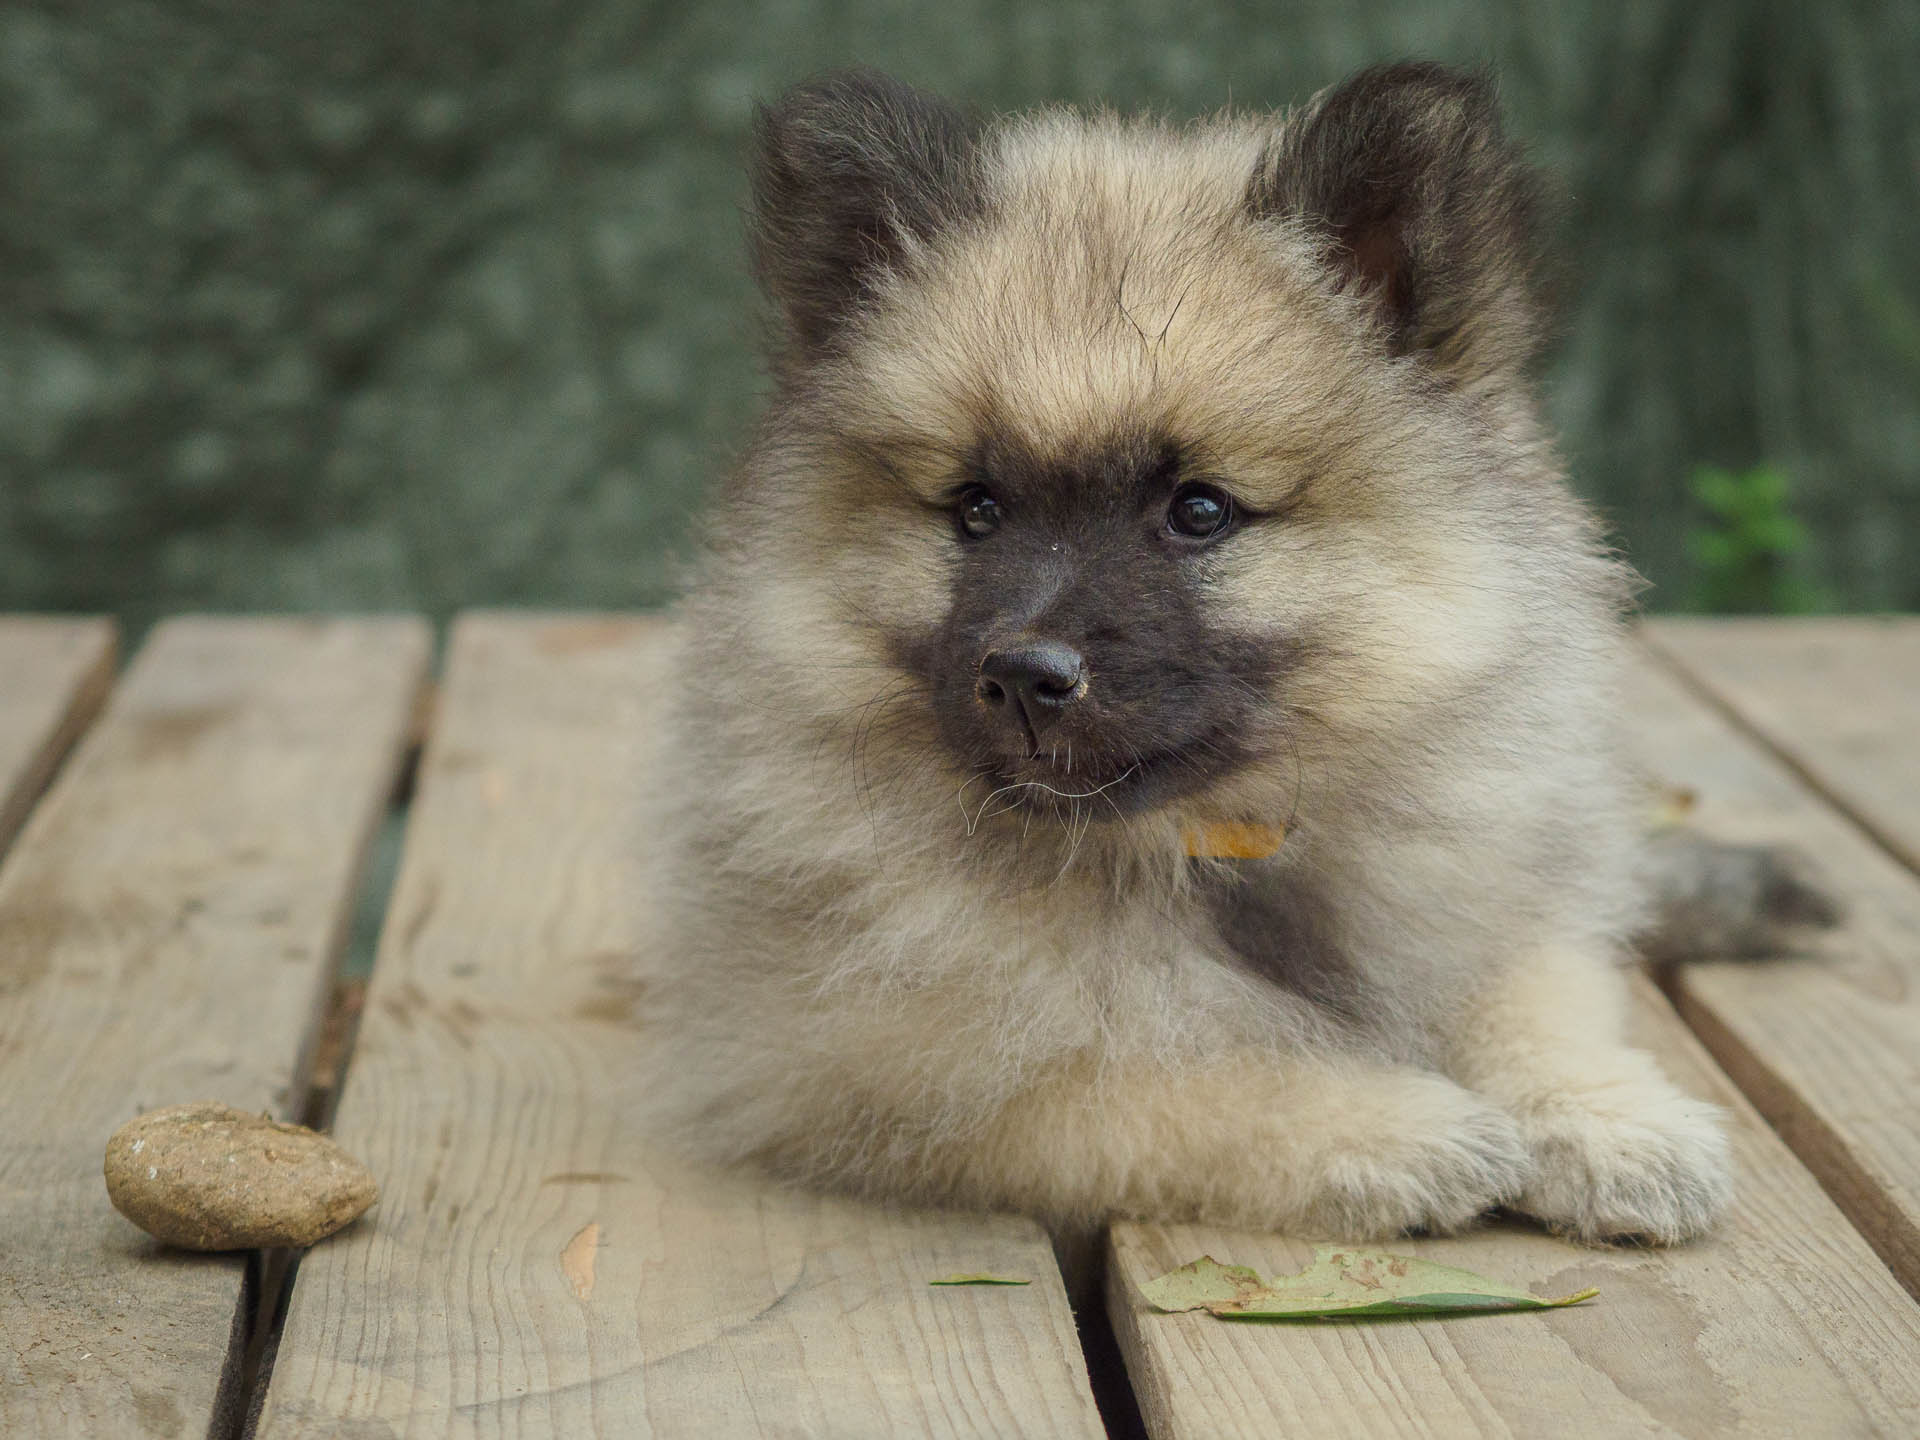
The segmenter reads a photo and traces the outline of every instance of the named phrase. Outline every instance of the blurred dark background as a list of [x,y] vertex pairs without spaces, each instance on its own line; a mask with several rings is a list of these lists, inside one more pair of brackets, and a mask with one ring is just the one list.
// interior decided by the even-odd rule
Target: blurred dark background
[[1561,332],[1547,371],[1551,405],[1576,477],[1651,579],[1653,608],[1920,608],[1920,7],[1909,0],[1813,5],[1782,0],[1575,0],[1440,7],[1366,0],[1254,5],[953,0],[913,8],[854,0],[754,0],[686,7],[629,0],[247,0],[0,4],[0,608],[117,611],[134,624],[182,608],[447,610],[473,603],[632,606],[664,600],[702,488],[724,468],[757,402],[753,301],[741,252],[742,156],[752,99],[816,69],[859,59],[996,110],[1058,100],[1187,113],[1294,102],[1365,62],[1413,54],[1497,65],[1511,119],[1566,195]]

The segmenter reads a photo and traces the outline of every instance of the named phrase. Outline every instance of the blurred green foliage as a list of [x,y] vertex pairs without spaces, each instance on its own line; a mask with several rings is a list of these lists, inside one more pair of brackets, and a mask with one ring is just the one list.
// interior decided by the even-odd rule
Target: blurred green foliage
[[1763,465],[1741,472],[1701,466],[1692,475],[1689,489],[1711,520],[1690,534],[1688,550],[1696,566],[1691,608],[1710,613],[1805,613],[1826,607],[1819,592],[1792,571],[1795,560],[1807,549],[1807,529],[1788,509],[1788,476],[1779,468]]
[[652,604],[668,596],[705,486],[731,461],[756,414],[755,305],[739,242],[751,102],[815,70],[859,60],[993,110],[1061,102],[1189,113],[1287,105],[1369,61],[1414,54],[1497,68],[1511,121],[1560,189],[1558,338],[1545,367],[1549,412],[1580,488],[1602,508],[1664,608],[1689,601],[1698,503],[1683,481],[1698,456],[1788,469],[1807,536],[1788,567],[1847,608],[1920,608],[1920,7],[1909,0],[1560,0],[1289,0],[955,0],[918,8],[887,0],[414,0],[300,0],[269,6],[231,0],[0,0],[0,607],[116,611],[137,624],[163,610]]

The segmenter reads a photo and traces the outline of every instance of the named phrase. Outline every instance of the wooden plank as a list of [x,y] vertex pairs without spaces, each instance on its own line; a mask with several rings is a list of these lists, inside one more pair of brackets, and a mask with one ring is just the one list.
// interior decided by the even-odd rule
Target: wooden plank
[[[1698,792],[1697,823],[1710,834],[1734,841],[1793,845],[1815,858],[1849,911],[1844,926],[1816,943],[1813,954],[1793,961],[1688,965],[1674,974],[1670,987],[1682,1014],[1914,1294],[1920,1297],[1920,879],[1817,795],[1809,785],[1740,728],[1699,701],[1670,673],[1650,662],[1634,673],[1632,698],[1646,763],[1657,773]],[[1829,670],[1802,682],[1783,669],[1774,690],[1813,689],[1831,683],[1836,693],[1865,689]],[[1902,631],[1887,629],[1886,673],[1905,664]],[[1878,812],[1898,826],[1904,813],[1888,803]],[[1854,732],[1870,736],[1883,722],[1867,719]],[[1875,669],[1870,652],[1855,655],[1859,669]],[[1780,701],[1776,713],[1791,713],[1801,702]]]
[[[1024,1220],[903,1213],[694,1173],[645,1148],[622,1122],[621,1075],[639,1044],[624,960],[647,926],[633,901],[646,838],[633,833],[630,785],[663,683],[665,634],[655,621],[470,616],[459,624],[336,1134],[371,1163],[384,1188],[374,1223],[324,1246],[303,1261],[257,1433],[265,1437],[353,1433],[580,1436],[1101,1434],[1062,1285],[1040,1230]],[[958,1270],[995,1270],[1034,1277],[1029,1287],[932,1289],[928,1280]]]
[[1784,756],[1787,762],[1851,814],[1912,870],[1920,871],[1920,616],[1860,616],[1795,619],[1664,619],[1645,626],[1649,643]]
[[1311,1243],[1193,1226],[1119,1225],[1111,1236],[1109,1310],[1153,1436],[1412,1436],[1668,1435],[1689,1437],[1914,1434],[1920,1427],[1920,1312],[1814,1182],[1716,1069],[1649,982],[1641,978],[1636,999],[1637,1040],[1655,1051],[1677,1083],[1732,1110],[1739,1189],[1733,1213],[1715,1236],[1674,1250],[1590,1249],[1506,1223],[1459,1238],[1401,1240],[1390,1247],[1560,1294],[1598,1285],[1598,1300],[1577,1309],[1451,1319],[1320,1325],[1227,1323],[1202,1314],[1160,1315],[1139,1299],[1137,1285],[1205,1253],[1272,1274],[1298,1270],[1312,1257]]
[[110,620],[31,616],[0,616],[0,856],[6,851],[62,759],[96,715],[113,681],[117,631]]
[[300,1054],[334,963],[363,849],[392,785],[412,698],[427,659],[428,631],[416,621],[320,622],[198,619],[161,625],[0,868],[0,1435],[202,1436],[231,1407],[244,1311],[244,1258],[185,1255],[160,1248],[110,1209],[100,1174],[104,1144],[111,1130],[146,1107],[204,1097],[287,1112],[300,1105]]

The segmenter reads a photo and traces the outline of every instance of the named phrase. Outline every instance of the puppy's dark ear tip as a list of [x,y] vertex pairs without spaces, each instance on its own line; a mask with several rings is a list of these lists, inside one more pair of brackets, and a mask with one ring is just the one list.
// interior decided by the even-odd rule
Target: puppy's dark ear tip
[[1488,65],[1464,67],[1426,59],[1400,59],[1377,63],[1358,72],[1334,88],[1398,88],[1415,87],[1462,93],[1492,91],[1494,70]]
[[882,71],[866,66],[850,66],[819,73],[796,83],[773,98],[760,100],[754,107],[755,131],[763,136],[791,128],[855,138],[880,118],[908,114],[933,102],[932,98]]
[[1245,201],[1256,218],[1297,218],[1324,238],[1324,262],[1337,287],[1368,297],[1383,340],[1395,354],[1420,354],[1435,373],[1463,384],[1524,373],[1537,337],[1533,288],[1542,227],[1539,181],[1503,128],[1491,73],[1418,60],[1378,64],[1323,92],[1278,130],[1254,169]]
[[1492,66],[1460,67],[1424,60],[1400,60],[1375,65],[1320,93],[1309,108],[1310,124],[1344,126],[1366,116],[1396,132],[1416,123],[1429,127],[1451,128],[1463,125],[1497,138],[1503,130],[1497,81]]
[[859,304],[875,277],[977,205],[972,159],[974,123],[957,107],[873,69],[849,68],[818,75],[755,107],[749,235],[756,274],[787,315],[790,332],[806,350],[819,346]]

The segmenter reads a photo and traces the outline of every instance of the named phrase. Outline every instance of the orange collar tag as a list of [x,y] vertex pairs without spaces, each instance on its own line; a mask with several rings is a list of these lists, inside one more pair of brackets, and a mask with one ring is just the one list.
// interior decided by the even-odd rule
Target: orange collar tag
[[1183,830],[1183,839],[1188,857],[1257,860],[1266,859],[1277,853],[1287,834],[1283,826],[1229,821],[1216,821],[1187,826]]

